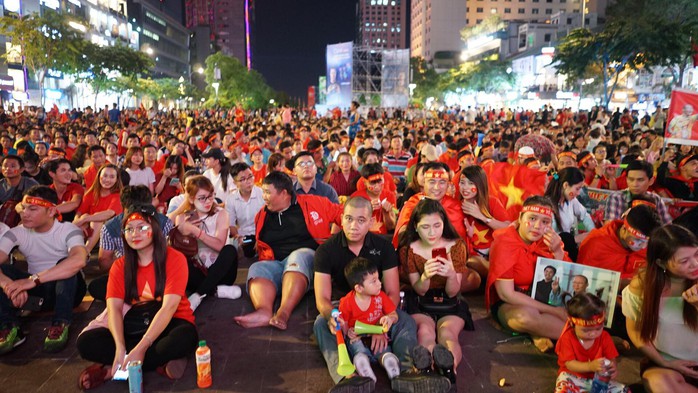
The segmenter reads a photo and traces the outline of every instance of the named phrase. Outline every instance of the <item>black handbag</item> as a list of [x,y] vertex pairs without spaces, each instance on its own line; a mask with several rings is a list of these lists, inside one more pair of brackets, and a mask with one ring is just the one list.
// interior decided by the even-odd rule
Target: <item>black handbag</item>
[[153,300],[154,301],[147,301],[134,304],[123,317],[124,329],[124,335],[130,337],[139,336],[137,337],[143,336],[146,332],[155,316],[162,306],[162,302]]

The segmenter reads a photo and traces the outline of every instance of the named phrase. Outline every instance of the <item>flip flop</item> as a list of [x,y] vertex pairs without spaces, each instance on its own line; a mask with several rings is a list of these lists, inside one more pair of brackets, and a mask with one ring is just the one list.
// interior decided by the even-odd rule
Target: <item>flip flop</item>
[[[104,365],[98,364],[93,364],[82,371],[79,376],[78,383],[78,388],[81,390],[90,390],[98,387],[104,384],[105,380],[108,370]],[[86,388],[86,382],[90,385]]]
[[156,372],[161,375],[166,377],[171,380],[177,380],[182,378],[188,362],[188,358],[180,358],[168,362],[163,366],[156,368]]

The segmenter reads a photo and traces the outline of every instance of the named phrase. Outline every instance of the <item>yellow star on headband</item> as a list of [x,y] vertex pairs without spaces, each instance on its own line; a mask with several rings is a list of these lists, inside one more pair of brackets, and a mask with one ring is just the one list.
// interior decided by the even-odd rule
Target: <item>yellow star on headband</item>
[[507,197],[507,202],[505,207],[508,211],[508,209],[515,206],[519,206],[523,204],[523,200],[524,190],[515,186],[514,182],[514,178],[512,178],[507,186],[500,188],[500,192]]

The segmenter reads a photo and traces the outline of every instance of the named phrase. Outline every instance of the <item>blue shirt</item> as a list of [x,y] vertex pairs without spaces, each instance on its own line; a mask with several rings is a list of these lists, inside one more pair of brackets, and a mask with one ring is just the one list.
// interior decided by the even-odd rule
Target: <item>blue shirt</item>
[[297,180],[294,184],[294,188],[297,195],[315,195],[324,197],[328,198],[331,202],[335,204],[339,204],[338,195],[336,191],[331,186],[326,183],[322,181],[314,180],[307,194]]

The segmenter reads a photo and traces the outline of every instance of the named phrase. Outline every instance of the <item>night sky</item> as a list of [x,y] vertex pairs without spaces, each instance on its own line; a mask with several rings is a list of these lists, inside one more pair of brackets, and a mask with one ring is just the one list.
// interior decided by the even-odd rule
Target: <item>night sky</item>
[[255,0],[255,28],[253,42],[253,68],[262,74],[270,86],[277,91],[284,91],[291,96],[305,99],[308,85],[317,85],[319,76],[325,74],[325,57],[326,45],[342,42],[353,41],[355,37],[356,5],[358,0]]

